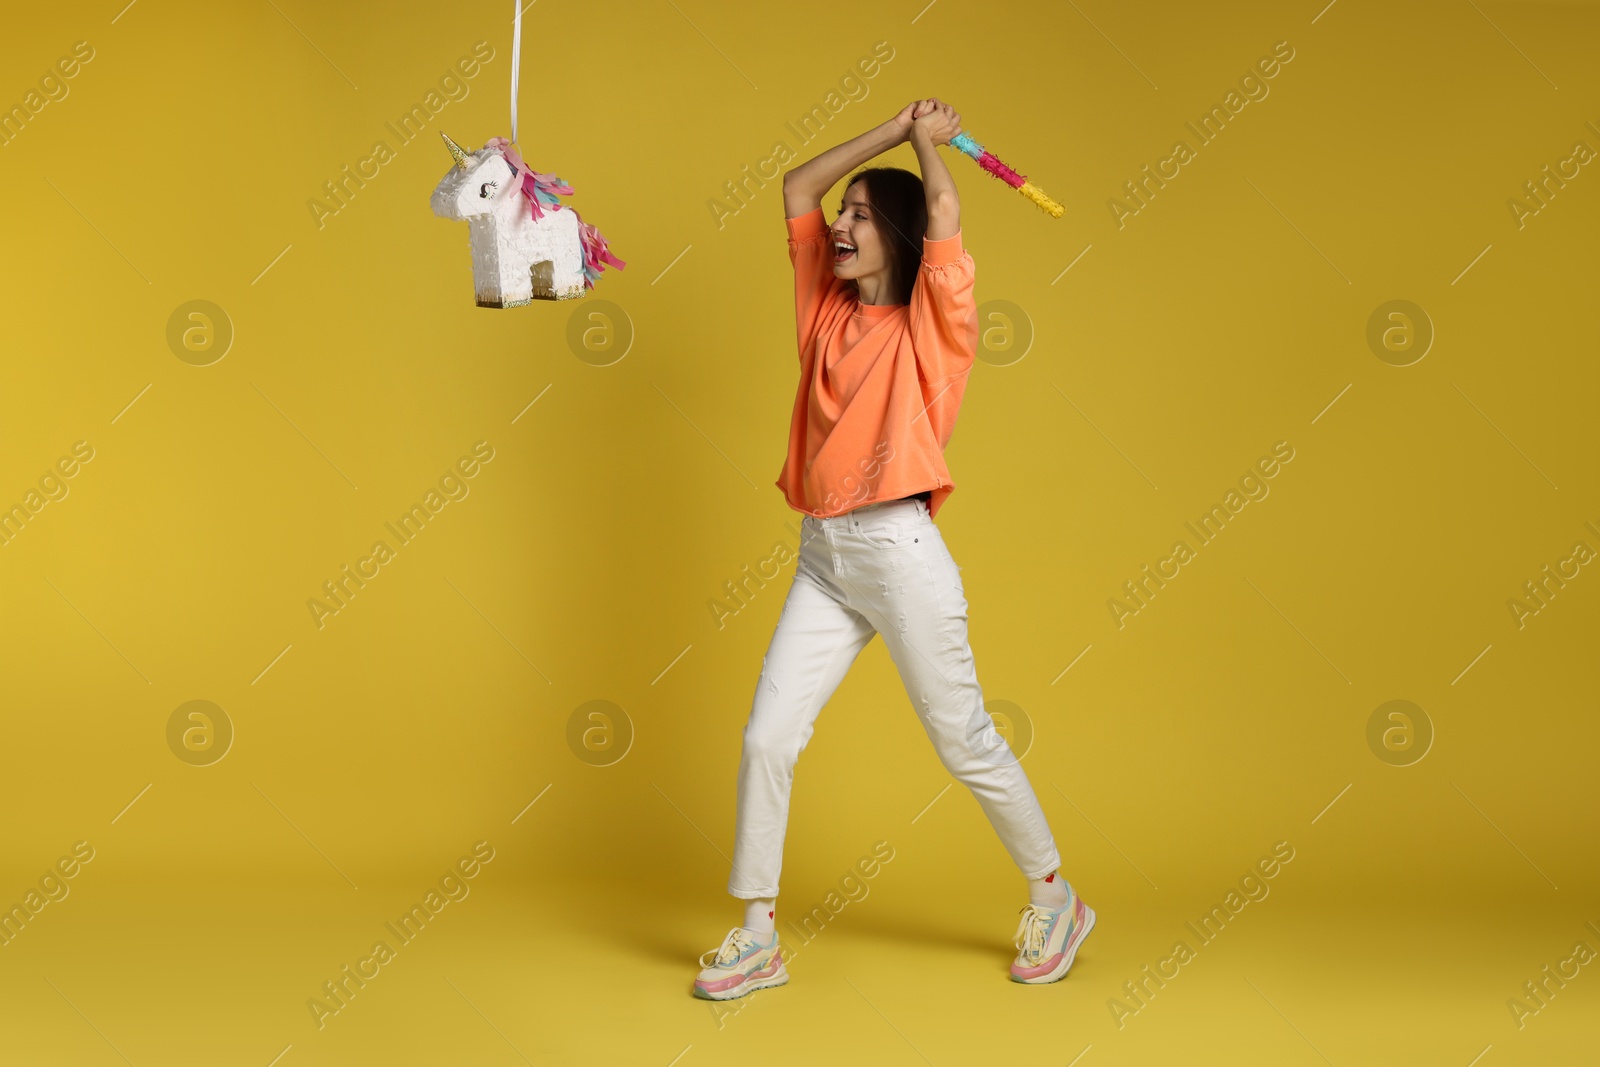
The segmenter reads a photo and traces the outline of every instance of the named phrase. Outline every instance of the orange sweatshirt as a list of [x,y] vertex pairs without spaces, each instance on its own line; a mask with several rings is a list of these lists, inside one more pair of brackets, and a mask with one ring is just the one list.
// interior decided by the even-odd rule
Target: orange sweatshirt
[[849,284],[833,275],[834,247],[820,206],[798,218],[786,219],[790,259],[794,268],[800,381],[791,421],[787,457],[777,483],[792,508],[819,517],[834,516],[863,505],[931,490],[928,512],[934,517],[955,487],[942,456],[955,424],[975,354],[979,331],[974,296],[974,262],[963,246],[960,232],[942,240],[923,240],[923,259],[908,305],[862,305]]

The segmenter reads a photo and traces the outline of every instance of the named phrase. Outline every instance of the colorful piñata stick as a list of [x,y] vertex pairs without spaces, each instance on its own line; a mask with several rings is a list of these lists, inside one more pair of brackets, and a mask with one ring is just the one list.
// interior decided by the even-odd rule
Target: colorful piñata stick
[[1053,217],[1060,217],[1064,212],[1064,208],[1031,183],[977,143],[966,131],[962,131],[950,140],[949,144],[972,158],[989,174],[1002,180],[1020,192]]

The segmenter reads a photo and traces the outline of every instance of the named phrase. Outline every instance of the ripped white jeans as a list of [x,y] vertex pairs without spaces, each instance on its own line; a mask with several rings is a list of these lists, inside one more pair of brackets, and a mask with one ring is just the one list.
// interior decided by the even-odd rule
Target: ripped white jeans
[[923,500],[915,497],[866,505],[836,517],[804,517],[796,573],[764,659],[746,728],[738,774],[735,843],[728,892],[739,899],[777,897],[794,768],[813,732],[815,720],[873,634],[882,634],[914,707],[945,769],[970,789],[1025,878],[1041,878],[1057,868],[1061,859],[1041,806],[1022,768],[985,709],[967,633],[967,604],[959,570]]

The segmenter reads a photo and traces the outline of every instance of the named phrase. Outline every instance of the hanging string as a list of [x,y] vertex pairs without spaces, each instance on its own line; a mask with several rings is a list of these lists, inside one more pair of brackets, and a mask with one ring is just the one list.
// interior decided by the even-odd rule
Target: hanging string
[[510,142],[517,143],[517,108],[520,67],[520,49],[522,0],[514,0],[515,9],[510,98],[511,130]]

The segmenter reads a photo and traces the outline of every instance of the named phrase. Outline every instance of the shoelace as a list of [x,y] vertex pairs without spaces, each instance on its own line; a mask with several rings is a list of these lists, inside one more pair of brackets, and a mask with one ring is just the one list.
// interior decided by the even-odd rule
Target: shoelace
[[1014,937],[1014,943],[1028,960],[1038,961],[1044,950],[1047,919],[1044,911],[1030,903],[1021,909],[1022,917]]
[[753,939],[740,927],[735,927],[728,933],[719,949],[706,951],[701,958],[702,966],[727,965],[737,960],[745,950],[754,944]]

